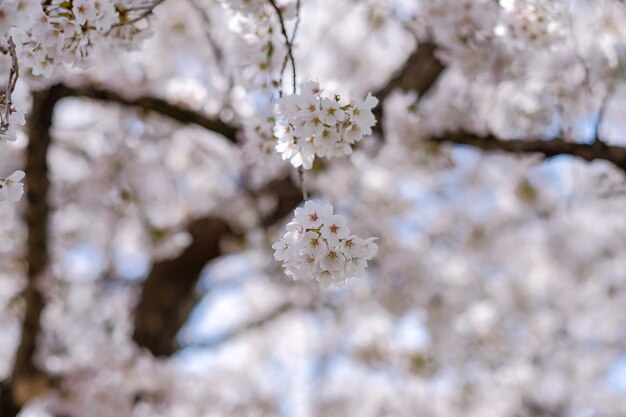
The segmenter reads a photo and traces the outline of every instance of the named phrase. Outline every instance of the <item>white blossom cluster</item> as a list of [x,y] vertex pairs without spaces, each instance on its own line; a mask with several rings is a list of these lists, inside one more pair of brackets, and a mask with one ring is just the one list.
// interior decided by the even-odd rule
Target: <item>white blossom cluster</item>
[[346,219],[340,215],[333,214],[333,207],[329,204],[322,205],[309,200],[305,204],[303,208],[299,207],[295,211],[295,219],[287,225],[287,232],[272,247],[275,251],[274,258],[279,261],[283,261],[283,266],[286,274],[296,280],[311,279],[319,282],[321,286],[327,287],[331,284],[344,285],[350,278],[362,276],[369,260],[376,254],[378,247],[374,242],[375,238],[371,237],[365,240],[355,235],[350,235],[350,231],[346,224]]
[[378,100],[369,93],[364,101],[352,100],[346,105],[340,105],[341,98],[337,95],[333,98],[322,97],[319,83],[312,81],[308,81],[304,85],[301,93],[287,96],[280,98],[277,103],[277,110],[280,116],[275,128],[275,134],[278,139],[276,149],[281,155],[284,160],[289,160],[294,167],[302,167],[306,169],[311,169],[315,156],[329,158],[352,154],[352,145],[371,133],[376,121],[372,109],[378,104]]
[[11,201],[15,202],[20,200],[23,194],[24,190],[23,184],[20,182],[25,178],[25,173],[20,170],[13,172],[8,178],[0,178],[0,201]]
[[0,33],[11,33],[17,44],[20,65],[31,70],[33,75],[38,76],[51,77],[56,69],[65,64],[84,68],[92,65],[90,58],[95,48],[102,51],[111,48],[132,49],[148,32],[138,27],[143,15],[148,16],[156,0],[54,0],[43,4],[37,0],[10,0],[0,3]]

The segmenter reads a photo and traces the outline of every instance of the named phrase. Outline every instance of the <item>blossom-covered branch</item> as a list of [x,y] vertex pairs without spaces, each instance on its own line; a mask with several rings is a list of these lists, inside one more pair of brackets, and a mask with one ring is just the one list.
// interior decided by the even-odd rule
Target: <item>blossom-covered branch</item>
[[[596,138],[593,143],[589,144],[571,142],[558,138],[549,140],[526,138],[515,140],[503,140],[493,135],[485,136],[476,135],[469,132],[455,132],[428,139],[432,143],[466,145],[485,150],[521,154],[535,153],[542,154],[546,157],[552,157],[560,155],[567,155],[583,159],[588,161],[603,160],[607,161],[626,172],[626,148],[607,144],[597,138],[598,134],[596,127]],[[421,43],[397,72],[375,95],[382,102],[395,90],[416,92],[422,96],[428,92],[446,68],[444,64],[435,55],[437,45],[430,43]],[[598,127],[606,113],[607,97],[601,103]],[[382,118],[384,106],[376,106],[373,111],[377,118]],[[381,134],[381,124],[379,123],[372,129]]]

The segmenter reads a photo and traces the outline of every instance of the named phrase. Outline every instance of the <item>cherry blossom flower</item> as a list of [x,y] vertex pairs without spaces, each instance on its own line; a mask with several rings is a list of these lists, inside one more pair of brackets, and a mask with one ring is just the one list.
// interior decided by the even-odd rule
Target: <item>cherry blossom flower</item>
[[339,104],[337,101],[327,98],[323,98],[321,104],[321,112],[320,117],[324,124],[331,126],[335,125],[345,119],[345,112],[341,109]]
[[295,209],[295,221],[301,225],[306,229],[319,229],[322,225],[327,217],[332,216],[333,209],[330,204],[319,205],[313,201],[306,201],[303,208],[300,207]]
[[11,174],[8,178],[4,179],[0,179],[0,201],[9,201],[16,202],[20,200],[23,194],[24,190],[23,184],[20,182],[25,178],[25,174],[22,170],[18,170]]
[[320,230],[322,237],[328,241],[329,245],[333,247],[339,244],[340,240],[345,238],[349,236],[350,232],[349,228],[346,225],[346,220],[343,216],[337,215],[327,216],[324,220],[324,224]]

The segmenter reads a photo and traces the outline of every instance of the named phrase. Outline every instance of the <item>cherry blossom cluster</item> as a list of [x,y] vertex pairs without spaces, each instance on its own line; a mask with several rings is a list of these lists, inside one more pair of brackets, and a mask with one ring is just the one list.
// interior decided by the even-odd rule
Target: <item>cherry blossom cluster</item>
[[96,49],[102,51],[112,48],[131,49],[136,46],[137,42],[145,37],[147,31],[139,28],[140,22],[151,13],[152,8],[157,4],[156,0],[54,0],[43,3],[37,0],[13,0],[0,4],[0,32],[12,33],[18,46],[20,63],[26,68],[31,69],[34,76],[50,77],[63,63],[84,68],[92,65],[90,57]]
[[14,172],[7,178],[0,178],[0,201],[11,201],[15,202],[20,200],[23,194],[24,190],[23,185],[21,182],[25,177],[25,173],[20,170]]
[[304,85],[301,93],[282,97],[277,102],[278,121],[275,127],[275,134],[278,139],[276,149],[281,155],[284,160],[289,160],[294,167],[302,167],[306,169],[311,169],[315,156],[329,158],[352,154],[352,145],[358,142],[365,136],[372,134],[372,128],[376,122],[372,109],[378,104],[378,100],[369,93],[364,101],[354,100],[345,105],[340,104],[341,99],[337,94],[334,98],[322,97],[319,83],[313,81],[308,81]]
[[283,267],[286,274],[296,280],[311,279],[319,282],[321,286],[327,287],[331,284],[344,285],[350,278],[362,276],[369,260],[376,254],[378,247],[374,242],[375,238],[371,237],[365,240],[355,235],[351,235],[344,216],[333,214],[333,207],[329,204],[319,204],[312,201],[306,201],[304,207],[300,207],[295,210],[295,219],[287,225],[287,232],[272,247],[275,251],[274,256],[276,260],[283,261]]

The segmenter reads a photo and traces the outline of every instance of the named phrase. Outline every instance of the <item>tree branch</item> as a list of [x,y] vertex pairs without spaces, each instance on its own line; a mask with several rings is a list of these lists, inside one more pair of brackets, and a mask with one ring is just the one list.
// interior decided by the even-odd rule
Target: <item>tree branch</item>
[[26,151],[26,202],[25,221],[28,232],[25,257],[27,266],[27,281],[25,291],[25,300],[26,304],[20,342],[16,354],[12,373],[9,380],[2,383],[2,395],[0,413],[3,417],[14,417],[26,402],[46,388],[46,377],[36,366],[34,360],[37,339],[41,330],[40,317],[44,307],[44,302],[39,286],[41,277],[45,274],[49,262],[48,229],[49,210],[48,196],[50,185],[48,174],[47,154],[51,139],[50,131],[54,107],[62,97],[60,88],[52,87],[48,90],[33,93],[33,103],[28,124],[29,141]]
[[[142,297],[135,310],[135,326],[133,338],[139,346],[145,347],[156,356],[167,356],[172,354],[178,347],[175,341],[176,334],[187,320],[197,300],[195,286],[205,265],[223,254],[220,248],[220,242],[224,239],[237,236],[224,220],[212,217],[197,220],[190,225],[188,230],[192,237],[192,242],[179,257],[154,264],[143,286]],[[274,195],[278,202],[277,207],[260,222],[265,225],[272,224],[292,211],[301,200],[300,190],[287,178],[269,183],[259,195]]]
[[[580,158],[587,161],[602,160],[610,162],[622,170],[626,172],[626,148],[608,145],[598,139],[591,144],[583,144],[568,142],[562,139],[544,140],[503,140],[491,135],[482,137],[464,131],[428,139],[435,143],[446,143],[471,146],[484,150],[523,154],[536,153],[542,154],[547,158],[562,155],[568,155]],[[432,88],[443,71],[445,67],[435,56],[436,45],[429,43],[421,43],[408,59],[399,71],[375,94],[381,104],[373,110],[379,122],[383,117],[383,102],[396,88],[404,91],[414,91],[423,96]],[[379,134],[383,131],[380,123],[374,128]]]
[[[294,39],[290,39],[290,38],[287,32],[285,22],[280,8],[274,0],[267,0],[276,13],[278,19],[281,32],[285,42],[285,46],[287,51],[284,61],[281,68],[280,77],[280,87],[282,92],[283,85],[282,87],[283,76],[286,68],[287,60],[291,61],[292,77],[292,83],[293,93],[295,94],[297,86],[297,80],[295,59],[293,53],[293,43]],[[294,29],[294,38],[296,33]]]
[[485,150],[520,154],[539,153],[549,158],[560,155],[568,155],[580,158],[587,161],[602,160],[610,162],[626,172],[626,148],[608,145],[601,141],[597,141],[592,144],[584,144],[568,142],[561,139],[545,140],[503,140],[491,135],[483,137],[463,132],[459,132],[429,139],[429,141],[436,143],[447,143],[461,145],[466,145]]
[[219,257],[222,253],[219,246],[221,239],[234,233],[223,219],[208,217],[194,221],[189,227],[188,231],[192,238],[192,242],[177,258],[156,263],[152,268],[144,284],[141,299],[135,310],[135,326],[133,338],[139,346],[147,347],[154,355],[170,355],[174,350],[174,340],[178,331],[189,315],[193,307],[192,303],[195,286],[202,270],[208,262]]
[[80,87],[73,87],[61,84],[55,87],[63,97],[79,97],[91,99],[103,102],[113,103],[128,107],[132,107],[159,114],[184,124],[194,124],[213,132],[220,134],[229,141],[235,143],[237,138],[237,128],[196,111],[173,104],[163,99],[147,96],[143,96],[134,98],[130,98],[116,92],[91,85]]

